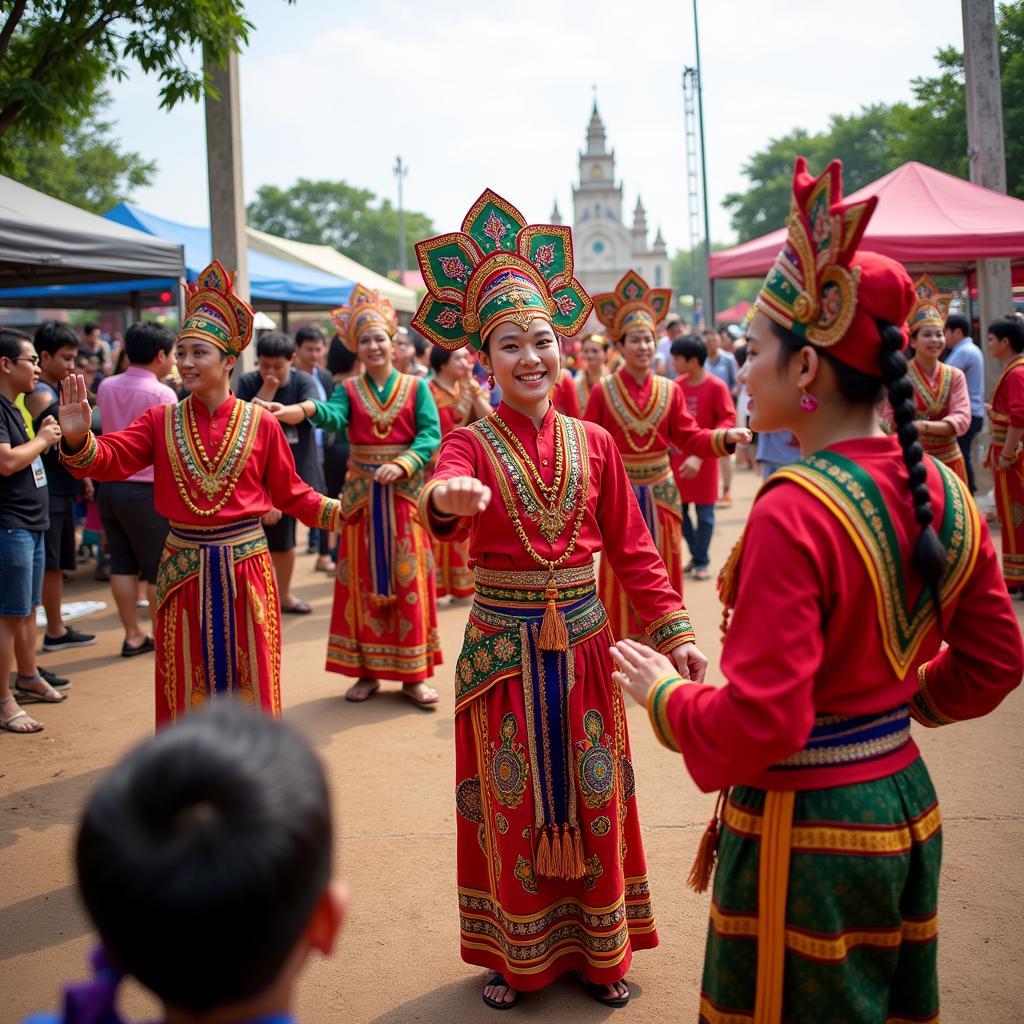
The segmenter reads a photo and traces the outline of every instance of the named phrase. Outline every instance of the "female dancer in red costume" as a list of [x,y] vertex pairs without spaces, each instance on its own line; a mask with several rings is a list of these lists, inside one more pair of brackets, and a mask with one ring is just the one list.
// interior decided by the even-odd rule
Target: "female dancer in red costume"
[[[941,462],[924,455],[917,439],[913,395],[902,350],[914,291],[904,267],[887,257],[856,249],[876,202],[843,203],[838,160],[814,180],[801,157],[796,163],[788,239],[758,297],[745,372],[754,429],[792,431],[805,458],[774,473],[759,493],[746,529],[720,581],[723,603],[733,611],[722,653],[723,687],[695,686],[679,677],[665,659],[626,640],[617,645],[618,680],[647,707],[661,742],[682,753],[692,777],[704,791],[720,790],[721,830],[700,1004],[700,1021],[817,1024],[857,1021],[938,1022],[937,945],[941,818],[934,789],[911,733],[910,721],[932,728],[990,713],[1020,681],[1024,666],[1021,637],[990,540],[964,482]],[[714,820],[691,881],[706,886],[718,819]],[[894,437],[882,434],[875,410],[884,390],[898,426]]]
[[436,344],[451,348],[473,345],[502,390],[503,400],[494,415],[448,435],[421,499],[422,518],[435,537],[468,540],[477,592],[456,671],[456,802],[462,957],[491,971],[483,999],[498,1009],[515,1004],[520,992],[540,989],[565,972],[576,971],[592,996],[609,1006],[622,1006],[630,996],[624,980],[634,951],[657,945],[621,694],[610,682],[608,619],[595,591],[594,555],[611,561],[654,646],[667,653],[686,677],[701,678],[705,667],[685,611],[640,515],[614,442],[603,428],[555,413],[549,394],[559,372],[560,336],[572,336],[583,326],[592,303],[572,274],[571,235],[565,226],[528,226],[514,206],[486,191],[468,212],[461,230],[417,245],[420,267],[429,290],[412,324]]

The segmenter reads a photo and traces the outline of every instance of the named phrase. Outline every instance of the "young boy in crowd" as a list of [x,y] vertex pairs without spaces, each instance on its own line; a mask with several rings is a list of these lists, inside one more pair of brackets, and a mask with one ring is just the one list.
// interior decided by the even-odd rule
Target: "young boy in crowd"
[[238,705],[224,704],[200,711],[134,749],[105,777],[88,802],[77,838],[76,862],[80,894],[103,945],[93,954],[94,981],[67,987],[63,1014],[31,1016],[26,1024],[114,1024],[117,983],[129,974],[161,1000],[166,1020],[187,1020],[192,1024],[288,1024],[297,980],[311,952],[331,955],[348,900],[344,888],[331,881],[332,821],[324,770],[306,742],[289,727]]
[[[295,344],[288,335],[280,332],[267,332],[257,342],[257,369],[244,374],[239,378],[235,391],[238,398],[247,401],[257,398],[270,402],[291,404],[318,398],[315,382],[310,374],[294,369]],[[292,593],[291,585],[295,567],[297,520],[273,508],[263,519],[270,554],[280,594],[282,614],[311,614],[312,607]],[[299,478],[318,491],[323,492],[325,485],[322,461],[317,450],[313,425],[308,420],[296,425],[285,425],[284,430]]]
[[[675,454],[672,461],[683,507],[683,533],[692,558],[686,568],[696,580],[707,580],[709,576],[709,549],[715,522],[715,506],[718,494],[718,459],[703,459],[693,455],[685,459]],[[718,377],[704,370],[709,351],[705,341],[697,335],[689,335],[672,342],[671,352],[676,374],[675,384],[683,390],[688,410],[701,428],[727,429],[736,426],[736,412],[728,386]],[[690,504],[694,506],[695,521],[691,520]]]
[[[96,637],[65,625],[61,612],[64,572],[73,572],[77,569],[74,506],[75,498],[83,492],[91,498],[92,482],[79,483],[62,464],[56,447],[50,447],[43,455],[49,494],[49,524],[45,540],[45,568],[42,597],[47,621],[43,643],[44,651],[56,651],[86,647],[96,643]],[[75,370],[78,353],[78,337],[68,324],[55,320],[45,320],[34,335],[35,350],[39,358],[39,378],[35,390],[25,400],[36,430],[44,417],[58,417],[60,383]]]
[[[18,396],[32,392],[39,377],[38,357],[28,337],[12,330],[0,329],[0,727],[15,734],[40,732],[44,726],[18,707],[9,682],[17,647],[30,635],[34,646],[35,630],[35,607],[40,603],[43,577],[45,532],[50,522],[46,475],[40,456],[60,439],[60,429],[54,417],[46,417],[39,425],[35,436],[30,440],[24,418],[15,403]],[[60,701],[65,697],[37,676],[26,679],[26,690],[38,699]]]

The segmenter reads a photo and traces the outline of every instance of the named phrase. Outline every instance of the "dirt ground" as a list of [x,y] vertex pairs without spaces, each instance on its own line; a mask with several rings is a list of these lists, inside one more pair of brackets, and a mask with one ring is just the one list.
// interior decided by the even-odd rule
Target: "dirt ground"
[[[452,671],[466,617],[465,606],[439,610],[446,663],[437,681],[443,697],[439,710],[427,714],[401,699],[391,686],[363,707],[339,699],[345,681],[322,671],[332,586],[313,570],[313,557],[299,556],[296,591],[316,609],[309,618],[284,617],[284,716],[307,736],[324,759],[333,789],[338,824],[337,873],[351,886],[352,908],[336,956],[311,963],[297,992],[297,1018],[309,1024],[339,1020],[382,1023],[494,1021],[479,997],[484,973],[459,960],[454,864]],[[81,652],[42,656],[42,664],[73,677],[72,697],[63,706],[39,709],[47,731],[36,737],[0,735],[0,962],[0,1024],[57,1006],[61,982],[82,977],[93,938],[75,895],[70,851],[76,820],[89,791],[120,754],[153,730],[152,660],[117,658],[122,637],[107,587],[92,582],[92,564],[85,564],[65,599],[103,599],[112,607],[76,625],[99,634],[98,644]],[[940,952],[944,1023],[1003,1024],[1024,1020],[1024,989],[1019,926],[1024,910],[1024,698],[1019,691],[988,719],[941,730],[916,730],[945,812]],[[681,760],[657,745],[642,710],[634,705],[629,712],[639,803],[661,945],[636,957],[629,978],[633,999],[622,1012],[599,1007],[568,980],[524,999],[518,1012],[529,1021],[696,1020],[708,899],[684,888],[684,879],[714,801],[693,786]],[[689,583],[686,598],[703,648],[717,671],[720,612],[712,583]],[[712,566],[719,566],[742,527],[755,486],[752,473],[738,473],[735,508],[719,512]],[[121,1007],[129,1018],[153,1019],[158,1013],[149,997],[128,985]]]

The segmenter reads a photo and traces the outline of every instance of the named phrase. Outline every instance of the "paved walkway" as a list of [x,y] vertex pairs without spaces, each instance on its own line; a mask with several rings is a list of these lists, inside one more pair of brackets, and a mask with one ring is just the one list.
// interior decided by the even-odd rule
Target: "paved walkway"
[[[344,680],[322,671],[331,589],[326,578],[312,572],[313,559],[300,556],[297,592],[316,609],[310,618],[284,617],[284,696],[287,719],[307,735],[327,764],[338,817],[337,870],[352,888],[352,911],[335,959],[312,963],[299,988],[296,1016],[306,1024],[494,1021],[495,1015],[480,1000],[483,972],[459,960],[454,869],[452,671],[465,621],[466,607],[444,608],[440,614],[446,664],[438,681],[443,703],[434,714],[418,710],[387,688],[364,707],[340,700]],[[92,939],[74,893],[71,844],[82,802],[107,767],[152,729],[152,659],[118,659],[121,635],[113,609],[85,621],[100,641],[86,651],[43,657],[43,664],[74,676],[73,697],[62,707],[40,709],[47,731],[39,737],[0,736],[0,991],[0,1022],[17,1021],[29,1011],[57,1006],[60,981],[82,977]],[[1024,699],[1018,692],[991,718],[945,730],[916,730],[939,791],[945,817],[941,956],[944,1024],[1006,1024],[1024,1019],[1024,980],[1019,923],[1024,913]],[[606,1011],[567,981],[525,999],[519,1013],[529,1021],[694,1021],[696,1014],[708,900],[685,889],[683,882],[714,801],[696,790],[679,760],[655,743],[642,710],[632,705],[629,712],[639,803],[662,946],[637,956],[629,978],[634,999],[625,1011]],[[717,669],[720,612],[713,583],[691,583],[686,596],[703,647]],[[712,564],[719,567],[741,527],[755,486],[752,474],[738,473],[736,508],[720,513]],[[69,589],[68,599],[111,598],[86,565]],[[130,985],[122,1009],[132,1019],[154,1019],[157,1007]]]

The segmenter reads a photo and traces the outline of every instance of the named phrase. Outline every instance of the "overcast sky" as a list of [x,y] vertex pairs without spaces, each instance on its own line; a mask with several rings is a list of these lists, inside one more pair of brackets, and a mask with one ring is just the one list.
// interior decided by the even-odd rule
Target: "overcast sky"
[[[448,0],[296,0],[253,0],[247,5],[255,30],[240,65],[246,200],[263,184],[289,185],[300,177],[343,180],[396,199],[393,165],[399,152],[410,168],[405,185],[406,207],[426,211],[440,231],[457,229],[468,206],[487,185],[515,203],[530,221],[545,221],[555,198],[567,220],[571,219],[571,193],[595,87],[629,212],[642,194],[651,229],[662,226],[670,251],[688,246],[681,72],[696,61],[691,6],[686,1],[524,0],[509,6]],[[849,113],[868,103],[910,99],[910,79],[935,72],[934,52],[942,45],[962,46],[961,5],[954,0],[862,0],[838,10],[817,0],[702,0],[700,7],[707,159],[713,240],[732,239],[722,196],[745,186],[741,168],[748,154],[796,126],[819,131],[832,113]],[[159,162],[154,183],[134,196],[137,205],[160,215],[197,225],[208,223],[203,106],[189,103],[167,114],[158,110],[157,82],[139,73],[113,87],[112,119],[125,146]]]

